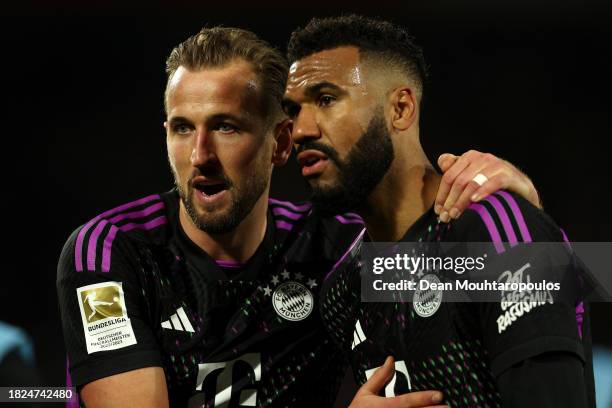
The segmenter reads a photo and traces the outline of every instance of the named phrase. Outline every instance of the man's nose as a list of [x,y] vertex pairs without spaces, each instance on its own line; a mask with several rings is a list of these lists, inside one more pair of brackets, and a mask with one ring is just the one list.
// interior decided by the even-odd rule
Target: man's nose
[[196,130],[195,140],[191,156],[191,162],[194,167],[199,167],[204,166],[217,159],[214,150],[214,141],[211,136],[211,134],[205,129],[201,128]]
[[300,109],[300,111],[293,121],[293,128],[292,135],[293,139],[296,144],[302,144],[310,140],[315,140],[320,138],[321,134],[315,111],[312,107],[305,106]]

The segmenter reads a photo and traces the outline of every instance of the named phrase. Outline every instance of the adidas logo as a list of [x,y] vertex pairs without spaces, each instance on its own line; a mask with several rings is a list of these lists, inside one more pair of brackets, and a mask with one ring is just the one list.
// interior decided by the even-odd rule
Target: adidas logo
[[358,319],[357,322],[355,326],[355,330],[353,334],[353,341],[351,346],[351,350],[352,350],[361,343],[366,340],[366,337],[363,331],[360,323]]
[[161,323],[161,327],[167,329],[172,329],[180,331],[195,332],[195,331],[182,307],[176,310],[176,313],[170,316],[169,320],[164,321]]

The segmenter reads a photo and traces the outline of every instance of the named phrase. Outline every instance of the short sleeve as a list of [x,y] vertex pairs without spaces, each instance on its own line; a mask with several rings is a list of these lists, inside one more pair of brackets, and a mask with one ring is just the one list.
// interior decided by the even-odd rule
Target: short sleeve
[[78,387],[101,378],[144,367],[161,366],[159,347],[146,311],[141,282],[138,277],[138,256],[124,235],[119,230],[111,243],[106,240],[95,240],[80,227],[70,236],[63,249],[59,260],[56,284],[65,343],[69,358],[72,381]]
[[[564,250],[561,231],[548,216],[520,197],[504,191],[499,191],[480,203],[472,205],[453,226],[456,241],[465,242],[493,242],[494,258],[489,260],[489,272],[504,282],[511,280],[542,282],[538,277],[547,276],[574,276],[578,273],[568,251]],[[484,302],[475,305],[484,344],[489,354],[493,373],[497,376],[513,365],[526,359],[549,352],[570,352],[585,361],[584,351],[577,314],[578,299],[565,297],[561,300],[554,291],[544,289],[520,294],[504,292],[505,298],[497,302]],[[553,253],[530,243],[551,243],[550,248],[565,252],[568,262],[560,262]]]

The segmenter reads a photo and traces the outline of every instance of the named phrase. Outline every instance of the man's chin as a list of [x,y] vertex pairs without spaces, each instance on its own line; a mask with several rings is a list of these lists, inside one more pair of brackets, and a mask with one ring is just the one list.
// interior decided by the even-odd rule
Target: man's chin
[[228,233],[236,229],[237,225],[236,220],[232,218],[228,211],[212,214],[208,213],[197,217],[197,220],[193,220],[198,229],[210,234],[221,234]]
[[229,232],[236,227],[234,218],[232,215],[231,203],[202,203],[194,197],[186,208],[190,218],[196,227],[201,230],[208,233],[219,234]]
[[318,195],[325,196],[329,194],[334,191],[338,191],[338,182],[335,178],[318,176],[306,179],[314,195]]

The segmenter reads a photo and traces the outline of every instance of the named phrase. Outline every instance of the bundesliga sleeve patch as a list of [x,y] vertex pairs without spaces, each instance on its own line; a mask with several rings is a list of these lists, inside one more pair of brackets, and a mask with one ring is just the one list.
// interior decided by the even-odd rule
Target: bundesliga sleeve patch
[[104,282],[82,287],[76,289],[82,319],[87,350],[88,354],[101,351],[113,350],[126,347],[137,343],[132,326],[127,314],[122,286],[122,282]]

